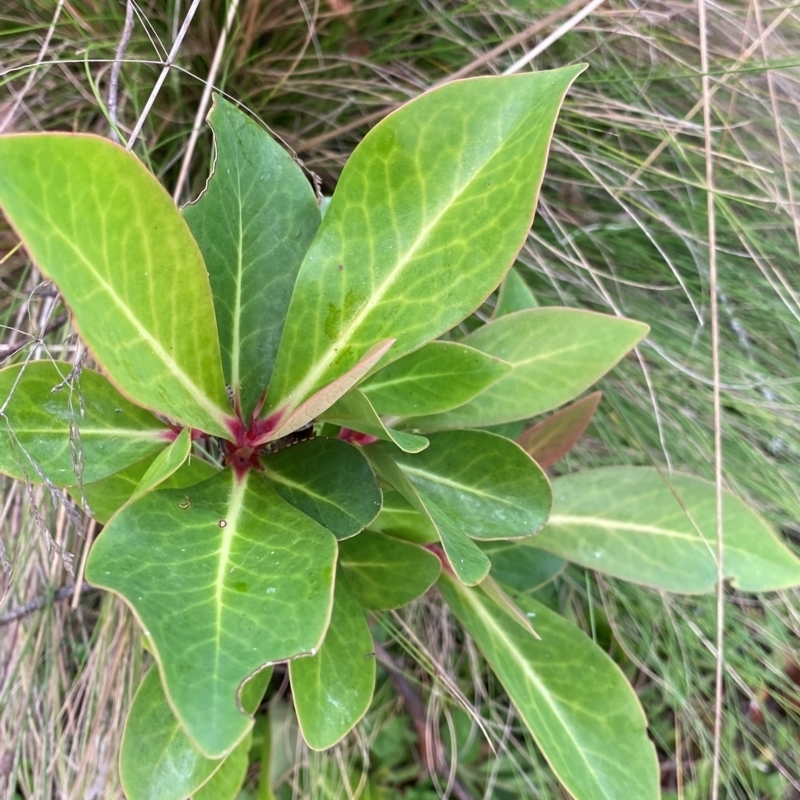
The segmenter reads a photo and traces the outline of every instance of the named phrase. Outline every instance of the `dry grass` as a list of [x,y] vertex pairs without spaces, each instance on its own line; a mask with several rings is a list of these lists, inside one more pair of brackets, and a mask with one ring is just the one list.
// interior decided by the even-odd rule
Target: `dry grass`
[[[668,464],[712,477],[713,441],[707,216],[697,7],[694,3],[608,1],[534,61],[537,69],[585,59],[592,66],[571,94],[558,129],[536,225],[520,258],[541,301],[613,311],[649,321],[653,335],[605,384],[604,412],[566,468],[613,462]],[[787,535],[800,537],[800,392],[798,388],[800,216],[796,207],[800,169],[800,89],[794,60],[800,29],[800,3],[752,2],[709,6],[710,111],[715,169],[722,369],[722,429],[727,483],[750,499]],[[404,100],[463,69],[497,75],[565,20],[566,14],[522,38],[535,20],[524,2],[296,2],[292,0],[241,0],[217,72],[216,84],[264,119],[304,160],[329,192],[348,154],[373,122]],[[116,756],[126,710],[141,673],[137,634],[129,613],[113,598],[84,593],[77,601],[58,601],[0,628],[0,798],[117,798]],[[589,602],[614,635],[607,640],[648,704],[664,768],[664,786],[682,797],[707,798],[712,742],[713,606],[602,582],[586,585],[572,576],[559,585],[560,604],[588,629]],[[110,133],[88,76],[105,99],[125,17],[125,5],[103,0],[10,0],[0,11],[0,122],[10,130],[64,129]],[[800,612],[796,595],[789,593],[753,604],[731,596],[722,776],[726,797],[800,797],[797,691],[787,670],[797,661]],[[428,669],[407,666],[424,685],[433,734],[457,727],[460,696],[481,713],[465,727],[492,744],[474,764],[459,750],[450,756],[488,798],[503,785],[511,796],[556,797],[553,785],[480,658],[435,605],[420,605],[386,623]],[[87,539],[51,494],[5,482],[0,507],[0,614],[73,583],[64,554],[73,554],[78,575]],[[226,2],[203,0],[135,148],[169,188],[174,188],[226,17]],[[56,297],[41,283],[10,232],[0,227],[0,359],[76,355]],[[137,122],[188,3],[138,2],[120,79],[116,118],[125,137]],[[300,745],[284,768],[295,797],[323,796],[331,779],[360,769],[362,756],[398,712],[396,701],[384,692],[361,730],[327,760],[311,757]],[[201,132],[182,200],[195,195],[205,179],[211,139]],[[560,6],[551,1],[537,6],[540,19]],[[514,43],[490,59],[482,56],[502,43]]]

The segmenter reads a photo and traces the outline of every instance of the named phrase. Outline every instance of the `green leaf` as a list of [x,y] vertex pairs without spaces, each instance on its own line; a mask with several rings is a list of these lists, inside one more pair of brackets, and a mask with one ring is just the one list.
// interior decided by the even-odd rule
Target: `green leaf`
[[238,480],[229,468],[197,486],[149,493],[122,508],[92,545],[85,574],[91,584],[119,593],[137,614],[159,664],[168,699],[186,732],[204,755],[215,759],[227,754],[248,730],[249,720],[237,709],[236,692],[241,682],[263,665],[313,651],[319,646],[329,621],[337,547],[333,535],[278,496],[262,477],[251,471]]
[[537,590],[557,576],[566,567],[566,561],[561,558],[527,543],[527,539],[520,541],[501,541],[481,542],[479,546],[488,555],[492,565],[490,573],[495,579],[511,589],[525,593]]
[[[608,467],[561,477],[554,481],[554,512],[544,530],[536,538],[535,545],[588,568],[634,582],[682,593],[712,592],[717,580],[715,486],[698,478],[683,474],[661,475],[656,469],[641,467]],[[723,499],[724,517],[724,575],[741,591],[752,592],[780,590],[800,585],[800,561],[778,538],[767,523],[733,494],[725,490]]]
[[134,156],[108,140],[94,136],[70,134],[25,134],[0,137],[0,205],[39,268],[54,280],[73,313],[79,332],[115,385],[133,401],[185,425],[222,437],[229,437],[230,406],[225,391],[211,292],[202,256],[185,222],[166,191]]
[[0,370],[0,471],[18,479],[39,483],[45,478],[52,484],[62,487],[82,482],[89,483],[106,477],[162,449],[169,439],[170,430],[150,413],[133,405],[118,393],[102,375],[84,368],[78,379],[65,383],[73,366],[64,362],[35,361]]
[[336,582],[334,607],[329,627],[318,653],[312,656],[293,660],[289,666],[293,697],[300,727],[306,742],[313,750],[324,750],[336,744],[357,724],[368,708],[372,699],[375,683],[375,658],[372,636],[363,613],[346,582],[339,573]]
[[234,800],[239,797],[239,793],[246,777],[249,764],[249,753],[252,743],[252,732],[249,733],[238,743],[234,749],[222,762],[220,766],[207,782],[192,795],[192,800]]
[[340,544],[339,563],[344,571],[348,584],[362,607],[371,610],[388,610],[401,607],[424,595],[437,579],[440,569],[440,561],[433,553],[414,544],[373,531],[366,531],[360,535]]
[[[86,501],[88,511],[94,519],[105,525],[116,511],[128,501],[155,459],[147,458],[99,481],[79,486],[68,487],[68,491],[77,502]],[[162,483],[159,488],[181,488],[198,484],[216,474],[219,470],[207,462],[197,458],[191,458]]]
[[299,272],[267,399],[269,411],[292,409],[355,365],[373,344],[388,337],[398,337],[390,358],[396,359],[444,333],[475,310],[497,286],[519,250],[530,228],[556,117],[566,91],[582,69],[582,65],[521,75],[456,81],[423,94],[376,125],[362,141],[345,166],[330,205]]
[[160,485],[172,475],[185,463],[189,456],[191,448],[191,430],[185,427],[170,445],[163,450],[154,460],[143,475],[130,498],[136,499],[145,493]]
[[539,530],[547,520],[552,500],[549,482],[539,466],[515,443],[489,432],[460,430],[432,434],[429,448],[418,454],[392,453],[393,458],[411,482],[429,509],[434,506],[461,527],[470,537],[478,539],[503,539],[527,536]]
[[435,527],[426,516],[420,513],[400,492],[393,490],[384,491],[382,508],[375,520],[370,525],[370,529],[380,532],[418,544],[427,544],[439,541],[439,536]]
[[490,563],[488,558],[464,531],[459,520],[445,509],[438,506],[428,498],[423,498],[393,456],[400,452],[388,445],[377,443],[365,449],[368,458],[382,479],[394,487],[428,522],[436,532],[448,561],[461,580],[470,585],[479,583],[489,573]]
[[394,339],[387,339],[370,348],[361,360],[355,366],[328,385],[318,391],[287,416],[280,412],[269,417],[265,421],[266,433],[256,441],[257,445],[280,438],[304,426],[313,421],[351,389],[373,368],[394,343]]
[[[209,760],[201,754],[183,731],[168,704],[161,685],[158,669],[154,666],[150,669],[138,688],[125,725],[120,754],[120,776],[127,800],[183,800],[201,787],[231,758],[238,761],[237,747],[226,760]],[[242,689],[242,707],[250,714],[254,713],[263,695],[272,672],[268,667],[248,681]]]
[[328,529],[340,540],[359,533],[373,521],[381,508],[381,492],[369,463],[358,448],[338,439],[318,438],[312,441],[262,457],[261,462],[276,492],[285,500]]
[[496,318],[519,311],[538,307],[539,305],[533,293],[516,268],[512,268],[506,276],[501,286],[493,317]]
[[444,412],[465,403],[507,374],[511,367],[500,360],[461,344],[437,341],[432,342],[383,368],[360,387],[378,413],[387,415],[414,416]]
[[463,343],[510,363],[514,370],[467,404],[444,414],[410,420],[409,427],[423,431],[469,426],[487,426],[529,418],[553,409],[573,399],[610,370],[650,329],[642,323],[587,311],[562,308],[537,308],[500,317],[464,338]]
[[421,436],[391,429],[386,427],[369,400],[359,389],[353,389],[341,398],[332,406],[320,415],[320,419],[342,427],[346,427],[381,439],[390,441],[406,452],[415,453],[425,449],[428,445],[428,440]]
[[574,625],[530,598],[521,597],[517,600],[542,640],[537,640],[520,622],[479,589],[466,588],[444,572],[438,585],[447,604],[471,636],[495,672],[554,772],[573,797],[582,800],[655,800],[659,797],[659,773],[654,747],[647,737],[645,716],[635,694],[614,662]]
[[588,426],[602,397],[602,392],[597,391],[564,408],[530,428],[517,439],[518,444],[545,470],[560,460],[571,451]]
[[240,399],[242,419],[248,420],[269,382],[297,272],[322,218],[311,185],[296,162],[260,125],[215,93],[213,107],[208,119],[214,133],[216,155],[213,172],[200,199],[182,209],[208,267],[219,333],[225,379]]

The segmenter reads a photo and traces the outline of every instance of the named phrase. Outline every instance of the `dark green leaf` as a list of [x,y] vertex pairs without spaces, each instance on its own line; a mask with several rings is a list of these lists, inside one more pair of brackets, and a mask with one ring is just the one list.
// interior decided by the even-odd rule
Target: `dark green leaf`
[[440,561],[433,553],[414,544],[373,531],[365,531],[360,535],[340,544],[339,563],[355,596],[362,607],[371,610],[387,610],[401,607],[424,595],[437,579],[440,569]]
[[423,544],[433,543],[439,541],[439,536],[435,527],[426,515],[421,514],[400,492],[393,490],[384,491],[382,508],[375,520],[371,523],[370,528],[414,543]]
[[[566,560],[529,544],[527,539],[521,541],[505,541],[481,542],[480,547],[488,555],[492,565],[490,574],[498,581],[513,590],[524,593],[534,591],[554,578],[566,567]],[[530,542],[535,543],[535,536]]]
[[268,385],[297,272],[322,218],[311,186],[298,164],[262,127],[217,94],[208,119],[214,133],[216,156],[212,175],[202,196],[182,210],[203,254],[209,273],[219,331],[225,379],[240,399],[243,419],[247,420]]
[[285,500],[328,529],[340,540],[354,535],[373,522],[381,507],[381,492],[369,463],[358,448],[343,441],[322,437],[261,458],[266,474],[278,494]]

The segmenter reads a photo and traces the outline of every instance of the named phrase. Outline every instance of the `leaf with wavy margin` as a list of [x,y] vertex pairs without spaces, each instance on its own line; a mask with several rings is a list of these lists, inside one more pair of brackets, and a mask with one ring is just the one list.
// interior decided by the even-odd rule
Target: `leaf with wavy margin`
[[168,700],[183,728],[204,755],[215,759],[227,754],[248,730],[249,720],[237,709],[236,694],[241,682],[263,665],[317,650],[329,622],[337,546],[333,534],[280,498],[261,476],[251,471],[238,480],[229,468],[197,486],[149,493],[122,508],[93,544],[85,571],[89,583],[116,592],[130,605],[142,625],[158,661]]

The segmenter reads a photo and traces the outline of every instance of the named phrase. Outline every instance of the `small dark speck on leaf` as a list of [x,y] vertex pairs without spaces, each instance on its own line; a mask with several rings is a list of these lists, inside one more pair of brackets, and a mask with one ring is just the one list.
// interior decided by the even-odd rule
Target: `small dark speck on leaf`
[[341,271],[345,270],[344,269],[344,265],[343,264],[339,264],[338,266],[338,270]]
[[225,528],[227,525],[227,521],[223,519],[219,521],[219,527],[221,528]]

